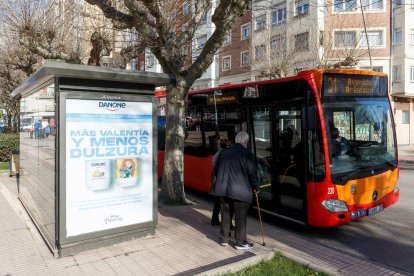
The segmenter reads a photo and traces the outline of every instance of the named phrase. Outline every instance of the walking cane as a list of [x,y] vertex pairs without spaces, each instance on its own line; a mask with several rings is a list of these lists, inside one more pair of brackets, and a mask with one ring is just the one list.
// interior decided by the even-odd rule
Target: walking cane
[[256,200],[258,211],[259,218],[261,229],[261,234],[263,243],[261,244],[264,246],[266,246],[264,239],[263,226],[261,217],[261,213],[259,203],[258,194],[259,193],[255,192]]

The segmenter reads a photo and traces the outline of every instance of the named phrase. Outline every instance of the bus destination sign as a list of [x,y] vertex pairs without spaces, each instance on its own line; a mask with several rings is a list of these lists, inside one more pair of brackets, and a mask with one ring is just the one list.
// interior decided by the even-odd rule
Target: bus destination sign
[[338,74],[325,74],[323,78],[323,95],[326,96],[387,96],[387,77],[364,75]]
[[216,105],[223,104],[238,103],[238,97],[237,93],[235,93],[229,92],[231,93],[221,94],[223,93],[217,94],[212,94],[208,96],[207,103],[209,105],[211,105],[218,104]]

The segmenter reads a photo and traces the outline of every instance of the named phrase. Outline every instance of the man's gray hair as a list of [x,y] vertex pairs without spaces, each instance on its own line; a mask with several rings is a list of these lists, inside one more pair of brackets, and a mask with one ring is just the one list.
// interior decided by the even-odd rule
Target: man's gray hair
[[244,131],[239,131],[241,132],[238,132],[235,138],[235,143],[245,144],[246,143],[249,141],[249,137],[248,133]]

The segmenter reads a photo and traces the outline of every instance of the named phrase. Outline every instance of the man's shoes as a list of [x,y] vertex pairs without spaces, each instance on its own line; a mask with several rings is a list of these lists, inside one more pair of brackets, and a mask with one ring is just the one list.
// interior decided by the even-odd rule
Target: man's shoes
[[221,225],[220,221],[218,219],[216,220],[217,219],[212,219],[211,221],[211,225],[214,226]]
[[239,244],[238,242],[235,246],[236,249],[241,250],[245,250],[250,249],[254,246],[253,245],[254,244],[246,242]]
[[220,236],[219,238],[220,240],[220,244],[223,246],[228,246],[229,244],[229,240],[225,238],[222,237],[224,236]]

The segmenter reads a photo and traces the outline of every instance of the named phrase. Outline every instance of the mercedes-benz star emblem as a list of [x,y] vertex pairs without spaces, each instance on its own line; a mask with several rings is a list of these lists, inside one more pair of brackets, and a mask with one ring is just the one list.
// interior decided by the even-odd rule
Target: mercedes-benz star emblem
[[375,202],[378,198],[378,192],[376,191],[374,191],[372,195],[373,202],[374,200]]

